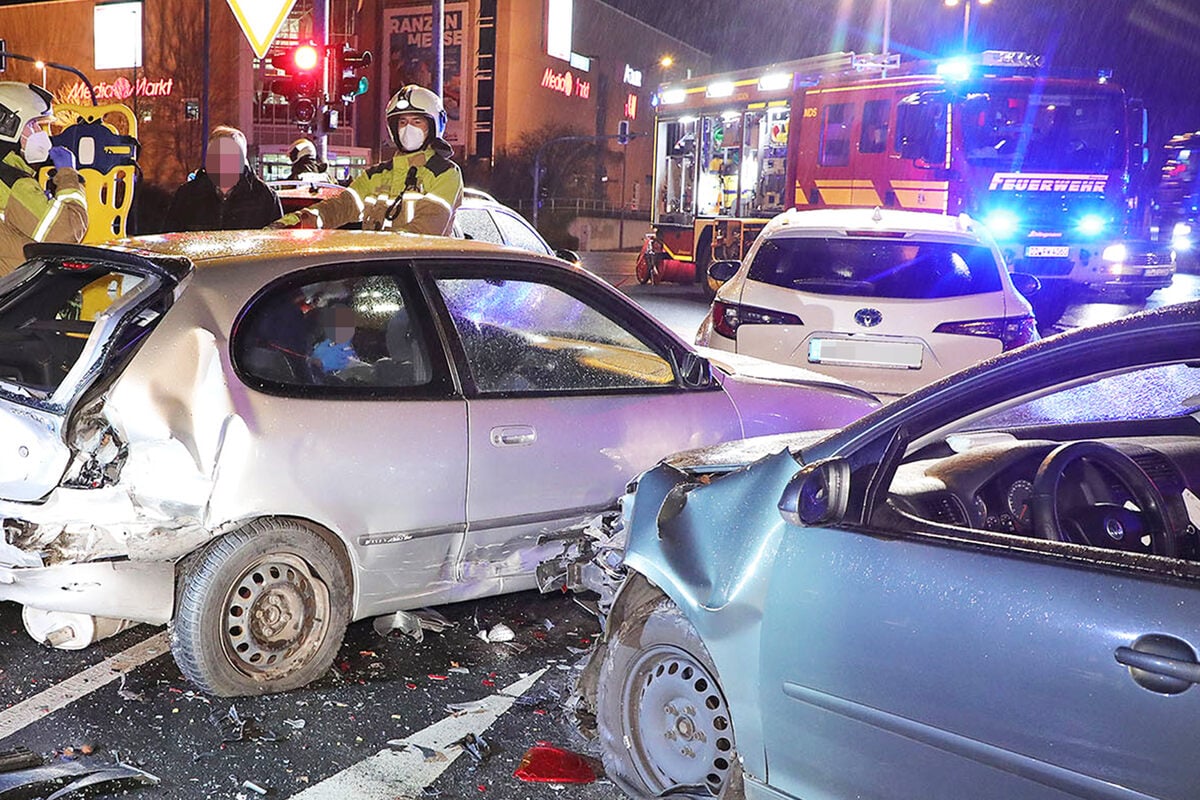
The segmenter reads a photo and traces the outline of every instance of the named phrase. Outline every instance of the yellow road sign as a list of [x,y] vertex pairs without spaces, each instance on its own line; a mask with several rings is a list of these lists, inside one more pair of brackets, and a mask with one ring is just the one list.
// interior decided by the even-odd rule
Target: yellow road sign
[[226,0],[256,55],[260,59],[265,57],[272,43],[297,0]]

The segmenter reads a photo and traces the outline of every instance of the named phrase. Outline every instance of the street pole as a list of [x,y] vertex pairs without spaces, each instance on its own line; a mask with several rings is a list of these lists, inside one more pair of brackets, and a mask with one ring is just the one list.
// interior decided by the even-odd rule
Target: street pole
[[430,89],[442,99],[444,82],[444,0],[432,0],[432,40],[433,54],[432,75],[433,85]]
[[323,100],[317,112],[314,135],[318,161],[328,163],[328,132],[326,124],[326,115],[329,109],[328,102],[330,95],[329,65],[330,61],[328,57],[330,37],[329,24],[330,0],[315,0],[313,8],[313,34],[322,56],[322,73],[321,96]]
[[882,46],[882,54],[886,64],[886,58],[889,53],[892,9],[892,0],[885,0],[883,29]]
[[964,12],[963,35],[963,39],[962,50],[965,55],[968,51],[969,31],[970,22],[971,0],[964,0]]
[[622,145],[622,170],[620,200],[621,204],[619,218],[618,249],[623,249],[624,240],[623,235],[625,217],[626,199],[627,192],[626,187],[627,165],[627,145]]
[[[211,45],[211,0],[205,0],[203,11],[203,60],[201,94],[201,126],[202,130],[201,159],[201,167],[205,163],[209,133],[211,76],[210,71]],[[95,100],[93,96],[93,104]]]
[[[533,173],[533,206],[532,221],[534,228],[538,229],[541,180],[541,172],[540,167],[543,154],[548,146],[565,141],[586,141],[597,143],[605,140],[618,138],[618,134],[610,135],[571,135],[555,137],[544,142],[538,149],[535,155]],[[624,170],[625,166],[623,160],[622,195],[624,195]],[[630,133],[628,137],[631,140],[640,134]],[[622,225],[624,213],[622,208],[621,217]]]

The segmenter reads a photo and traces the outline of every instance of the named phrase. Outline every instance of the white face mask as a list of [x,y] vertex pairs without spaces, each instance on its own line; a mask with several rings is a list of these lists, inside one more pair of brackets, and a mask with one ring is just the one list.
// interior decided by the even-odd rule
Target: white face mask
[[399,145],[401,149],[407,152],[412,152],[420,149],[424,143],[427,135],[426,132],[413,125],[407,125],[399,130],[398,135]]
[[23,150],[23,156],[25,161],[30,164],[39,164],[47,160],[52,146],[52,142],[49,133],[43,129],[39,129],[27,137]]

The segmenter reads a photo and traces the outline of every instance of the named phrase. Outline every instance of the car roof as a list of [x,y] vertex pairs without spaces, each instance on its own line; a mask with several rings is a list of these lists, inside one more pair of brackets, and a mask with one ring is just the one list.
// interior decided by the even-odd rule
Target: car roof
[[951,216],[937,213],[876,208],[847,208],[802,210],[790,210],[773,218],[763,231],[763,236],[804,236],[819,232],[835,232],[843,234],[860,231],[875,234],[894,233],[898,236],[911,235],[931,235],[939,238],[948,237],[961,240],[980,241],[989,239],[982,225],[967,215]]
[[[254,229],[252,230],[171,233],[119,240],[101,245],[59,245],[49,248],[59,253],[105,250],[122,252],[146,258],[186,259],[198,269],[234,264],[263,263],[286,260],[292,265],[304,262],[318,262],[333,256],[352,254],[361,258],[464,256],[474,254],[490,258],[517,258],[551,268],[587,272],[558,259],[524,250],[482,242],[448,237],[391,232],[297,229]],[[46,252],[47,246],[42,244],[36,252]]]

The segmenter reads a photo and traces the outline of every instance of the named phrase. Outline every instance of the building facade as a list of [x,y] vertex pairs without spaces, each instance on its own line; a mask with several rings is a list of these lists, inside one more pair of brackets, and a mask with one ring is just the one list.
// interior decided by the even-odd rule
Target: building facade
[[[497,161],[518,150],[541,147],[548,132],[583,137],[611,137],[593,142],[612,155],[599,160],[592,191],[610,204],[646,210],[652,155],[651,136],[637,136],[623,150],[615,138],[623,119],[633,134],[648,134],[652,128],[651,96],[665,74],[659,60],[669,54],[678,70],[709,71],[709,56],[597,0],[445,0],[443,89],[449,118],[447,136],[469,175],[487,176]],[[99,3],[94,0],[52,0],[0,7],[0,36],[9,52],[79,69],[95,88],[99,102],[120,102],[135,110],[143,184],[170,190],[200,165],[206,125],[230,124],[247,132],[254,166],[267,177],[282,177],[289,143],[306,132],[295,124],[286,98],[272,92],[278,72],[273,56],[258,60],[229,5],[252,0],[153,0]],[[433,64],[431,5],[417,0],[327,0],[331,46],[371,50],[367,92],[340,110],[338,127],[326,139],[337,179],[391,153],[383,112],[391,93],[407,82],[431,84]],[[85,83],[71,72],[10,59],[0,79],[44,84],[61,103],[91,104]],[[280,49],[313,36],[315,0],[296,0],[274,44]],[[543,156],[550,161],[588,141],[580,139],[547,144]],[[100,18],[119,7],[128,14],[115,23]],[[206,15],[210,33],[206,59],[204,31]],[[612,166],[623,161],[625,182]]]

